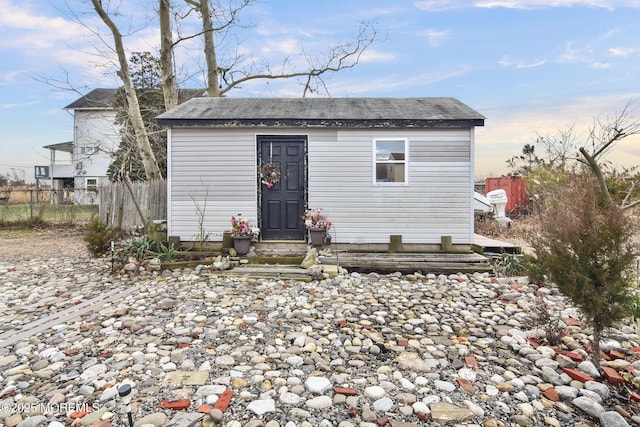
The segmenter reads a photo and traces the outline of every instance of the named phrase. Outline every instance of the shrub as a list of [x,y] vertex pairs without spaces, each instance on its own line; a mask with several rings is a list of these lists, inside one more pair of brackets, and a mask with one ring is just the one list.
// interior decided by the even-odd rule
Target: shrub
[[550,281],[577,306],[593,329],[593,346],[592,359],[599,365],[599,344],[602,331],[629,316],[633,300],[631,292],[633,270],[636,255],[632,244],[633,228],[628,216],[621,208],[607,199],[606,195],[597,193],[598,183],[589,176],[576,175],[571,182],[546,199],[541,214],[540,234],[532,242],[538,265],[544,269]]
[[112,227],[108,226],[99,220],[99,218],[94,218],[90,223],[84,236],[83,239],[87,244],[87,248],[92,256],[97,257],[102,256],[110,250],[111,245],[111,241],[118,240],[121,236],[121,231],[119,227]]
[[560,344],[563,336],[566,335],[566,327],[557,314],[553,314],[550,309],[546,305],[543,298],[537,298],[536,304],[532,309],[530,315],[529,320],[534,328],[544,330],[546,342],[549,346],[556,346]]

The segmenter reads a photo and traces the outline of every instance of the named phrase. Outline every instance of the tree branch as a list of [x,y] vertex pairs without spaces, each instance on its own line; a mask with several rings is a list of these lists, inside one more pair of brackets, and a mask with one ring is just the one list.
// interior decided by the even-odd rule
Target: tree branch
[[611,196],[609,192],[605,177],[600,167],[596,161],[594,157],[589,154],[584,147],[580,147],[579,150],[582,155],[583,155],[591,170],[598,182],[600,189],[601,196],[604,202],[608,204],[612,202]]

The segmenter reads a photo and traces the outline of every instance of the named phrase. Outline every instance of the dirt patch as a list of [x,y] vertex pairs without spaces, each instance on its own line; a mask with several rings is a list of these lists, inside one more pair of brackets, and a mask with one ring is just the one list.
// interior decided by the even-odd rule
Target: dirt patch
[[0,230],[0,261],[9,262],[26,261],[34,259],[46,259],[58,257],[88,256],[86,245],[82,238],[84,234],[84,229],[79,228],[52,228],[29,230]]

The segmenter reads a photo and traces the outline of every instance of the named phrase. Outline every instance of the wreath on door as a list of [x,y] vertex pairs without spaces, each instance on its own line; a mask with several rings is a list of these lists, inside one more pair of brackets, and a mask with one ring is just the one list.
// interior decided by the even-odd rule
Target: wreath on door
[[261,182],[269,188],[271,188],[275,185],[280,182],[281,172],[280,165],[275,163],[267,163],[262,167],[261,174]]

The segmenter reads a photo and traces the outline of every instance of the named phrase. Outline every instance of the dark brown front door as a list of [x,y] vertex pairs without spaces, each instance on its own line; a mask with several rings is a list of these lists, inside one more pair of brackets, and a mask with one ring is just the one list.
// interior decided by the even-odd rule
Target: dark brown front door
[[280,165],[280,179],[270,187],[260,182],[261,208],[260,228],[263,240],[304,240],[304,226],[301,218],[304,213],[305,201],[306,136],[258,136],[258,159],[261,172],[265,164]]

